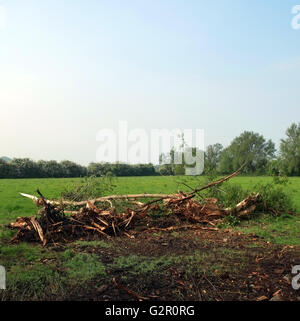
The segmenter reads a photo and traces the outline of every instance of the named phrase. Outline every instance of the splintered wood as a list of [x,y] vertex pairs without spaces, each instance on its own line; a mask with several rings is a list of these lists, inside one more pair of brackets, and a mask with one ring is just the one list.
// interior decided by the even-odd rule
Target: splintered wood
[[[248,197],[232,208],[225,208],[220,204],[216,198],[208,198],[198,202],[194,198],[198,192],[221,183],[235,176],[240,172],[241,169],[226,177],[187,194],[180,192],[176,194],[146,194],[124,195],[113,195],[91,200],[77,202],[46,200],[38,189],[39,198],[35,196],[22,193],[21,195],[34,201],[36,205],[42,207],[37,217],[20,217],[14,222],[10,224],[10,227],[18,230],[17,234],[12,238],[11,242],[16,242],[21,240],[32,241],[40,241],[44,246],[49,243],[67,242],[82,238],[96,235],[108,238],[112,236],[117,236],[124,235],[131,238],[136,224],[144,224],[144,230],[148,228],[147,220],[150,216],[149,214],[157,211],[170,213],[180,221],[192,224],[207,224],[215,226],[214,222],[220,221],[230,214],[239,217],[248,215],[254,212],[261,199],[259,194],[252,194]],[[125,201],[128,207],[122,212],[118,213],[112,205],[111,201],[117,199]],[[147,203],[138,202],[135,200],[144,198],[155,198]],[[68,206],[77,207],[82,205],[86,206],[76,210],[69,211],[65,209]]]
[[65,215],[63,209],[49,203],[40,198],[37,203],[43,205],[38,217],[19,217],[15,222],[10,224],[11,228],[18,229],[18,232],[12,240],[14,242],[20,240],[35,241],[39,240],[45,245],[49,242],[65,242],[75,240],[83,237],[97,234],[103,237],[119,236],[123,234],[129,237],[128,231],[134,228],[135,224],[140,221],[145,219],[150,211],[160,210],[164,209],[170,211],[183,222],[197,223],[214,225],[213,221],[218,221],[229,215],[234,215],[238,217],[247,215],[253,213],[259,200],[259,194],[251,195],[233,208],[224,208],[218,204],[218,200],[214,198],[209,198],[200,202],[193,199],[187,195],[182,193],[176,194],[176,198],[165,199],[161,208],[157,204],[145,205],[139,204],[139,209],[133,210],[129,208],[124,213],[117,213],[114,208],[100,208],[90,202],[86,202],[86,207],[76,211],[72,211],[71,215]]

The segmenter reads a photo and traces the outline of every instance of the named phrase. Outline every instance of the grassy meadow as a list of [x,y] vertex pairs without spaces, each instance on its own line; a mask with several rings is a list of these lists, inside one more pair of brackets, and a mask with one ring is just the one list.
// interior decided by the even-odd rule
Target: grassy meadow
[[[187,242],[188,237],[184,232],[168,234],[167,242],[178,244],[162,255],[157,254],[165,247],[160,245],[151,255],[152,248],[140,254],[137,245],[141,241],[118,238],[112,241],[103,240],[95,241],[80,241],[55,248],[48,247],[44,248],[40,245],[23,243],[12,245],[7,242],[15,233],[4,226],[13,221],[19,216],[30,216],[36,214],[37,209],[33,202],[20,196],[19,192],[36,195],[37,187],[48,198],[59,198],[65,187],[80,182],[81,178],[71,179],[0,179],[0,264],[7,268],[7,290],[0,292],[0,300],[64,300],[73,299],[80,300],[98,298],[105,284],[108,288],[108,300],[111,293],[111,276],[116,275],[126,284],[134,284],[134,279],[142,279],[136,291],[145,292],[152,290],[154,279],[167,280],[169,268],[174,266],[181,270],[185,271],[184,282],[190,282],[198,277],[202,272],[215,279],[217,271],[232,273],[237,273],[236,280],[241,279],[242,268],[252,260],[248,255],[251,251],[255,254],[259,244],[250,245],[245,251],[238,248],[210,245],[211,249],[199,252],[198,248],[207,249],[208,240],[202,239],[200,244],[195,238],[190,238],[191,245],[177,255],[176,251]],[[251,220],[245,220],[236,226],[224,226],[224,228],[258,237],[277,246],[288,246],[300,247],[300,216],[284,214],[278,217],[264,214],[255,214]],[[190,189],[181,183],[183,182],[192,187],[204,185],[206,181],[205,177],[196,178],[190,177],[173,177],[124,177],[116,178],[113,194],[154,193],[173,193],[179,190],[186,191]],[[230,184],[238,184],[251,191],[258,182],[272,182],[272,177],[247,177],[241,176],[232,179]],[[285,188],[292,197],[297,211],[300,212],[300,178],[290,178],[289,182]],[[197,297],[196,292],[186,293],[176,288],[173,293],[168,293],[165,298],[184,301],[187,297],[198,300],[204,297]],[[155,232],[149,241],[155,247],[161,239],[164,245],[166,236]],[[167,283],[158,285],[159,289],[168,287]],[[229,296],[230,299],[241,299],[236,297]],[[188,289],[194,289],[191,283]],[[203,299],[215,299],[211,296]]]
[[[0,179],[0,225],[21,215],[31,215],[36,212],[36,207],[33,203],[19,195],[20,192],[35,195],[38,188],[47,198],[59,198],[61,193],[65,187],[82,181],[82,178],[58,178],[48,179]],[[168,176],[166,177],[158,176],[152,177],[122,177],[116,178],[115,185],[114,194],[158,193],[174,193],[179,190],[186,191],[190,190],[181,183],[184,182],[193,187],[203,184],[205,184],[206,177],[197,177],[197,178],[182,176]],[[251,190],[258,182],[272,182],[272,177],[252,177],[240,176],[229,180],[233,184],[238,184],[247,189]],[[286,187],[287,191],[292,195],[297,211],[300,212],[300,177],[291,177]],[[107,193],[103,195],[106,195],[111,193]]]
[[[60,179],[4,179],[0,180],[0,225],[7,224],[14,220],[19,216],[30,216],[35,214],[37,210],[35,204],[28,199],[21,197],[18,193],[23,192],[29,194],[36,195],[37,188],[49,199],[58,199],[67,186],[71,186],[84,180],[80,178],[62,178]],[[186,191],[190,190],[183,183],[193,187],[205,185],[206,177],[202,177],[168,176],[166,177],[158,176],[156,177],[117,177],[114,182],[115,187],[113,191],[109,193],[105,193],[103,196],[110,194],[164,193],[173,193],[179,190]],[[300,227],[299,218],[287,216],[288,219],[275,218],[269,215],[259,215],[254,220],[242,222],[237,228],[250,233],[254,232],[274,242],[292,244],[300,244]],[[254,177],[241,176],[231,179],[230,184],[237,184],[250,191],[254,190],[255,185],[261,182],[272,182],[273,177]],[[300,213],[300,177],[290,177],[286,188],[287,192],[291,195],[298,213]]]

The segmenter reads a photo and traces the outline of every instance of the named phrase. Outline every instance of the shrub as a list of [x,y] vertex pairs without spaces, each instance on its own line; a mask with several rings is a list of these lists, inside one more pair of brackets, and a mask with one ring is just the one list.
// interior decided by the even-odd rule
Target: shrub
[[287,212],[295,210],[293,202],[291,196],[285,191],[283,187],[275,183],[260,183],[255,186],[255,191],[261,194],[262,200],[260,210],[264,212],[269,212],[271,209],[278,213],[283,212]]
[[115,176],[109,173],[102,177],[95,177],[93,176],[85,178],[78,183],[67,186],[61,194],[61,198],[73,201],[79,201],[89,199],[91,199],[105,195],[105,193],[112,192],[116,186],[115,183],[116,179]]

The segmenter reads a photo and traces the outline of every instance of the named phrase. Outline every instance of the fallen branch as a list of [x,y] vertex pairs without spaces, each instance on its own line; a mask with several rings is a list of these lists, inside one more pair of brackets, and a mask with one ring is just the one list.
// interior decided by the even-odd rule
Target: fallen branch
[[[165,199],[178,199],[179,194],[142,194],[120,195],[114,195],[106,196],[89,200],[79,201],[76,202],[64,200],[56,201],[58,200],[48,200],[43,198],[39,191],[38,192],[41,197],[41,199],[35,196],[24,193],[20,193],[21,196],[28,198],[34,201],[38,205],[45,205],[45,203],[52,205],[63,205],[82,206],[86,205],[89,206],[93,205],[98,202],[109,202],[112,208],[111,200],[122,200],[148,198],[158,198],[143,205],[137,202],[137,205],[140,205],[142,209],[146,208],[150,205],[157,202],[161,201]],[[199,192],[223,183],[224,182],[238,175],[246,165],[246,162],[238,170],[231,174],[227,176],[216,181],[194,190],[186,195],[186,199],[192,198]]]
[[213,187],[222,183],[238,175],[239,175],[242,170],[247,164],[248,163],[244,163],[238,170],[231,174],[214,182],[208,184],[200,188],[196,189],[189,193],[190,195],[195,194],[206,189]]
[[[133,194],[131,195],[112,195],[93,199],[89,200],[75,202],[64,200],[59,201],[53,200],[45,200],[48,204],[53,205],[65,205],[82,206],[86,205],[88,202],[93,204],[99,202],[105,202],[111,200],[133,199],[148,198],[157,198],[161,199],[176,198],[178,194]],[[40,199],[35,196],[23,193],[20,193],[21,196],[31,199],[38,205],[42,205],[41,203],[41,199]]]

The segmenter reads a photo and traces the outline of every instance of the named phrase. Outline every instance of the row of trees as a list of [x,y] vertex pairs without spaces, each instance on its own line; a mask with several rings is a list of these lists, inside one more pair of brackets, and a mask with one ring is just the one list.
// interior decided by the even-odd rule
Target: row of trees
[[36,162],[27,158],[22,159],[14,159],[10,162],[0,159],[0,178],[52,178],[94,176],[98,177],[109,174],[117,176],[152,176],[157,174],[153,165],[151,164],[141,164],[137,165],[121,164],[97,163],[92,163],[85,167],[70,161],[64,161],[60,162],[52,161],[43,161],[43,160]]
[[121,163],[114,164],[108,163],[91,163],[87,168],[87,172],[88,176],[95,176],[99,177],[104,175],[111,174],[115,176],[152,176],[157,175],[157,173],[153,164],[141,164],[133,165]]
[[[241,166],[246,162],[247,164],[244,170],[244,174],[267,175],[277,175],[300,176],[300,123],[298,124],[292,124],[286,131],[286,138],[281,140],[280,149],[276,155],[275,145],[271,140],[267,140],[260,134],[249,131],[244,132],[233,140],[229,146],[225,148],[219,143],[208,146],[204,154],[204,173],[209,173],[214,172],[217,174],[226,174],[231,173]],[[174,154],[177,152],[173,149],[168,153],[160,156],[160,160],[167,159],[172,160],[167,164],[161,165],[159,171],[161,175],[180,175],[184,173],[185,164],[179,165],[174,163]]]
[[22,159],[14,159],[9,162],[0,159],[0,178],[49,178],[72,177],[77,177],[86,176],[87,172],[86,168],[73,162],[69,161],[63,161],[59,163],[55,161],[43,161],[43,160],[36,162],[27,158]]
[[205,155],[205,172],[214,171],[225,174],[230,173],[240,167],[243,163],[247,162],[244,173],[248,174],[265,175],[277,175],[300,176],[300,123],[296,124],[292,124],[286,131],[286,138],[281,140],[280,147],[278,153],[276,154],[275,144],[270,140],[267,141],[263,136],[257,133],[246,131],[239,136],[235,138],[227,148],[223,148],[222,144],[216,144],[208,146]]
[[[204,173],[215,172],[221,174],[225,174],[230,173],[240,167],[243,163],[248,162],[243,172],[247,174],[264,175],[277,175],[282,174],[290,176],[300,176],[300,123],[297,124],[293,124],[286,130],[286,138],[281,140],[279,152],[276,155],[275,145],[271,140],[267,140],[260,134],[248,131],[244,132],[233,140],[229,146],[225,148],[220,144],[216,144],[208,146],[204,154]],[[156,167],[151,164],[143,164],[133,165],[117,163],[112,164],[108,163],[92,163],[85,167],[70,161],[64,161],[60,162],[52,161],[40,161],[36,162],[27,158],[23,159],[13,159],[10,163],[0,158],[0,178],[23,178],[66,177],[101,176],[109,174],[117,176],[151,176],[159,174],[162,175],[183,175],[185,172],[185,164],[175,164],[174,160],[176,151],[173,148],[169,153],[160,155],[160,163],[164,163],[167,159],[169,164],[162,164]],[[185,145],[183,140],[182,149]]]

